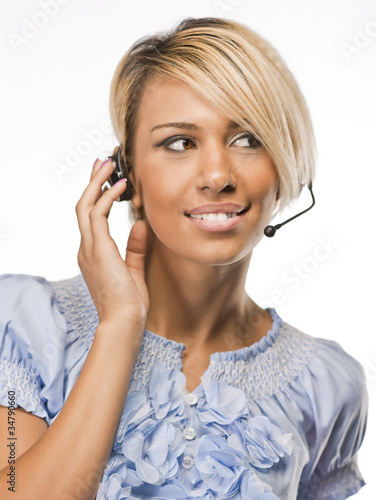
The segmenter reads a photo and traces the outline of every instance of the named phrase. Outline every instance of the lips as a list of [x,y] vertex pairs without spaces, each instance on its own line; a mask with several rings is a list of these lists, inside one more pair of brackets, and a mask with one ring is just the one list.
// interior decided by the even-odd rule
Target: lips
[[207,232],[216,233],[221,233],[233,230],[242,225],[247,215],[248,209],[236,213],[228,217],[226,213],[215,212],[192,216],[193,215],[187,215],[187,222],[192,224],[198,228]]
[[240,215],[249,209],[249,206],[242,205],[233,203],[220,203],[215,204],[207,204],[198,206],[186,212],[185,215],[189,217],[193,217],[202,216],[212,214],[225,214],[229,217]]

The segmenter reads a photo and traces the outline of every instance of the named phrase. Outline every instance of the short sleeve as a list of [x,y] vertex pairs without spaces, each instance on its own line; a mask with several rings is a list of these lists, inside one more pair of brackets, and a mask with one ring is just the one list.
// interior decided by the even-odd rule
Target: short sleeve
[[298,495],[298,500],[342,500],[356,493],[365,483],[358,468],[357,455],[365,433],[367,417],[368,399],[364,370],[360,363],[344,351],[340,345],[332,341],[319,339],[319,346],[317,352],[305,375],[306,379],[302,382],[308,395],[309,407],[307,411],[310,415],[306,425],[306,433],[310,455],[310,460],[304,469]]
[[15,407],[19,406],[37,416],[46,419],[48,426],[63,406],[64,370],[65,347],[67,327],[64,315],[57,308],[56,299],[53,287],[47,280],[42,277],[23,274],[6,274],[0,276],[0,405],[9,406],[9,391],[15,391]]

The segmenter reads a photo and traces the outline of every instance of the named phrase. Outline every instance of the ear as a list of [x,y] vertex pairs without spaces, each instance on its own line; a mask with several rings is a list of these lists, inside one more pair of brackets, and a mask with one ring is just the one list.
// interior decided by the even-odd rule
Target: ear
[[133,167],[130,165],[128,165],[128,172],[129,178],[132,184],[132,195],[131,202],[134,208],[140,210],[142,206],[142,200],[141,187],[137,181],[136,176],[135,176]]

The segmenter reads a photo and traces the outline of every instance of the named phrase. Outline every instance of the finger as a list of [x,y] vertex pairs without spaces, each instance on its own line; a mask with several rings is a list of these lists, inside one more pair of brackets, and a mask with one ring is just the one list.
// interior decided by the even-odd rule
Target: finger
[[90,212],[102,195],[102,185],[110,175],[112,167],[108,166],[112,163],[108,163],[99,161],[99,167],[97,163],[97,169],[103,167],[101,172],[101,170],[93,177],[83,193],[75,208],[79,228],[81,235],[81,247],[84,253],[85,254],[89,254],[93,245],[93,238],[91,230],[90,217]]
[[[102,160],[99,158],[96,159],[93,165],[92,171],[91,174],[91,179],[93,178],[96,173],[103,164],[105,162],[108,160],[108,157],[103,160]],[[117,146],[116,146],[113,151],[113,155],[114,154],[118,151],[119,147]]]
[[89,217],[90,229],[93,239],[93,245],[100,246],[103,241],[104,244],[106,240],[105,235],[110,236],[108,223],[107,219],[114,201],[125,191],[126,185],[126,179],[121,179],[103,194],[94,207],[90,210]]
[[94,163],[92,168],[91,177],[90,175],[90,180],[92,179],[99,168],[103,162],[107,160],[103,160],[103,161],[98,158],[97,158]]
[[90,181],[95,178],[99,171],[103,171],[102,168],[103,167],[104,169],[107,165],[112,164],[111,158],[107,158],[104,160],[97,160],[94,164],[92,172],[91,171]]
[[100,169],[106,164],[110,162],[111,159],[109,158],[105,158],[104,160],[98,159],[94,163],[90,178],[90,180],[92,180]]
[[113,169],[112,162],[109,160],[99,164],[97,171],[88,184],[83,193],[76,206],[76,210],[80,229],[81,232],[89,230],[90,226],[88,216],[91,210],[95,205],[101,196],[102,194],[102,186],[106,181],[110,175]]

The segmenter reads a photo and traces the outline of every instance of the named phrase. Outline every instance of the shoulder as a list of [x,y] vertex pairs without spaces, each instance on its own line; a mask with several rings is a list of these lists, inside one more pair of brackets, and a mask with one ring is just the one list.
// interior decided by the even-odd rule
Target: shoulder
[[[281,392],[288,394],[302,407],[308,412],[308,406],[314,412],[310,402],[317,402],[318,405],[324,404],[335,413],[345,407],[350,408],[355,405],[365,407],[368,403],[365,374],[361,363],[352,356],[336,341],[310,335],[282,320],[274,309],[272,313],[277,320],[277,327],[271,331],[272,335],[265,339],[265,345],[258,349],[257,355],[254,359],[252,369],[257,375],[257,380],[264,382],[257,385],[262,388],[254,396],[272,396]],[[326,412],[320,411],[317,415],[322,415]]]
[[95,331],[98,325],[98,314],[82,274],[79,274],[70,278],[58,281],[51,281],[50,284],[54,291],[57,306],[64,315],[67,323],[68,334],[78,339],[88,347],[91,345]]
[[0,317],[1,335],[9,340],[12,339],[19,344],[25,343],[30,344],[32,339],[36,342],[46,333],[53,322],[54,328],[50,333],[52,334],[53,330],[65,330],[65,321],[63,316],[57,307],[55,292],[51,284],[43,277],[24,274],[5,274],[0,276]]
[[38,303],[39,301],[53,292],[52,288],[48,281],[43,277],[39,276],[34,276],[26,274],[4,274],[0,276],[0,286],[1,310],[2,314],[11,307],[16,308],[27,303]]
[[65,318],[57,308],[54,290],[50,283],[43,277],[23,274],[5,274],[0,276],[0,343],[1,347],[0,358],[0,404],[7,406],[7,391],[13,391],[17,396],[16,404],[40,417],[48,419],[51,407],[46,407],[44,398],[48,398],[61,382],[61,378],[64,374],[64,352],[66,328]]
[[[98,317],[96,309],[82,274],[65,279],[55,281],[46,279],[45,277],[26,274],[2,274],[0,278],[0,322],[19,321],[28,321],[30,327],[36,326],[33,339],[36,339],[44,331],[43,326],[46,319],[53,318],[57,326],[68,332],[68,334],[78,336],[83,341],[90,344],[98,323]],[[33,317],[37,323],[31,322]]]
[[306,338],[310,338],[314,341],[315,347],[307,361],[306,369],[301,371],[300,378],[301,382],[308,392],[313,392],[322,398],[322,402],[327,401],[331,398],[331,402],[335,411],[336,404],[338,412],[341,408],[346,407],[355,409],[355,405],[367,405],[368,399],[365,374],[362,364],[343,348],[341,344],[335,341],[319,337],[314,337],[304,334]]
[[294,366],[296,369],[295,375],[298,376],[302,383],[310,386],[314,382],[316,383],[321,382],[326,386],[326,390],[333,388],[340,391],[351,392],[357,388],[363,388],[365,384],[365,375],[364,370],[360,362],[358,361],[343,348],[339,342],[307,334],[286,322],[282,321],[274,355],[279,359],[282,365]]
[[365,484],[357,465],[356,455],[362,443],[366,430],[368,402],[365,373],[361,363],[352,356],[336,341],[311,336],[298,330],[284,322],[284,330],[285,341],[291,338],[291,345],[295,347],[289,351],[289,358],[297,361],[301,356],[305,358],[296,375],[284,388],[284,392],[289,394],[289,399],[293,399],[293,414],[296,421],[296,427],[308,451],[308,460],[302,473],[298,499],[347,498],[351,494],[355,493]]
[[[336,341],[301,333],[297,334],[315,346],[296,376],[288,386],[290,395],[294,399],[295,412],[298,417],[298,430],[307,447],[309,457],[302,473],[298,499],[346,498],[355,493],[365,484],[357,465],[357,453],[363,441],[366,429],[368,405],[368,394],[364,369],[360,362],[352,356]],[[291,335],[295,335],[294,330],[291,326]]]
[[[311,449],[315,449],[317,454],[324,449],[325,443],[330,443],[333,449],[341,445],[341,456],[350,456],[350,449],[359,447],[363,438],[366,426],[368,405],[368,396],[365,373],[362,364],[352,356],[336,341],[315,337],[299,332],[298,336],[311,343],[314,347],[294,380],[290,383],[290,388],[294,395],[294,399],[301,411],[304,418],[306,435]],[[296,329],[290,327],[292,335],[297,335]],[[327,458],[331,455],[327,452]]]
[[38,416],[45,418],[49,424],[62,407],[70,373],[88,353],[88,346],[80,337],[80,333],[86,333],[93,321],[90,308],[85,310],[88,298],[82,276],[59,281],[49,281],[43,277],[24,274],[5,274],[0,276],[0,402],[6,406],[6,395],[8,390],[15,390],[18,395],[18,405]]

